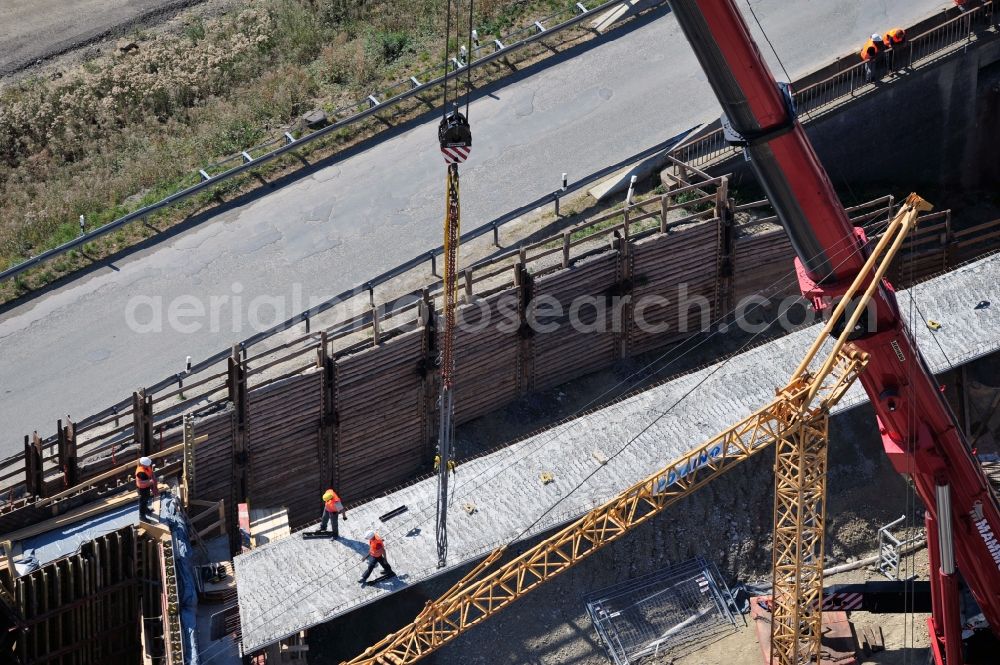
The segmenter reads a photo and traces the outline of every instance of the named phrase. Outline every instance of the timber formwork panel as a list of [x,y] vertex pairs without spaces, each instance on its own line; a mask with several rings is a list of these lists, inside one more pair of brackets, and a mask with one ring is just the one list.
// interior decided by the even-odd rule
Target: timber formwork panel
[[141,578],[137,557],[137,536],[131,526],[86,542],[77,554],[54,561],[15,580],[15,595],[28,628],[18,634],[16,652],[24,665],[74,665],[80,663],[105,663],[138,664],[141,660],[139,633]]
[[793,264],[795,255],[784,229],[779,229],[757,234],[740,236],[735,239],[733,265],[734,303],[738,303],[742,298],[758,293],[767,298],[779,300],[787,296],[798,296],[799,290]]
[[455,338],[454,421],[458,424],[465,423],[515,399],[519,395],[520,377],[520,343],[518,313],[518,297],[516,289],[508,289],[458,308]]
[[424,374],[422,365],[426,352],[426,332],[421,328],[398,335],[374,348],[336,359],[336,410],[338,415],[337,460],[341,487],[337,489],[346,500],[353,502],[371,495],[387,487],[403,483],[417,473],[427,462],[427,416]]
[[[633,301],[627,349],[630,355],[655,349],[687,337],[701,330],[705,322],[714,320],[719,308],[719,269],[722,233],[721,222],[716,219],[675,233],[659,234],[638,241],[632,248],[632,263]],[[655,297],[665,298],[668,302],[656,301]]]
[[209,501],[229,500],[232,480],[233,433],[233,421],[234,415],[231,408],[226,411],[196,420],[194,425],[196,436],[206,435],[208,439],[195,447],[195,482],[192,493],[193,498]]
[[313,510],[323,490],[319,444],[319,425],[322,413],[321,375],[316,372],[294,377],[249,392],[248,409],[249,501],[256,506],[285,506],[288,510],[290,524],[298,525],[311,520],[317,511]]
[[[534,282],[532,308],[535,318],[531,325],[532,368],[533,378],[531,384],[537,391],[549,388],[609,365],[616,359],[618,335],[615,331],[616,307],[620,306],[622,293],[620,255],[618,251],[609,251],[587,258],[566,269],[541,277]],[[557,303],[559,311],[553,315]]]

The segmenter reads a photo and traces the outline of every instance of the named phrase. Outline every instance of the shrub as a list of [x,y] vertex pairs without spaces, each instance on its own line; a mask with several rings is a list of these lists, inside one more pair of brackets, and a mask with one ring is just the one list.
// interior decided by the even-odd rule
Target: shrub
[[369,49],[382,64],[391,64],[401,57],[410,47],[412,39],[406,32],[390,32],[384,31],[369,34],[367,38],[367,45]]

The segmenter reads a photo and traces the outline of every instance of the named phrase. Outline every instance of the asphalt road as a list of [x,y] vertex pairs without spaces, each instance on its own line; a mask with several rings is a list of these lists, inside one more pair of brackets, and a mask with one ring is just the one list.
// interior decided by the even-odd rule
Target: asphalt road
[[137,24],[201,0],[4,0],[0,5],[0,75],[8,74],[47,57],[58,54],[107,35],[126,31]]
[[[444,169],[436,143],[436,117],[426,123],[323,168],[143,251],[0,315],[0,457],[21,449],[24,434],[36,428],[47,435],[55,430],[55,420],[68,414],[80,418],[182,369],[186,354],[198,360],[254,333],[296,312],[296,301],[304,307],[344,290],[440,243]],[[463,224],[469,229],[556,188],[562,171],[579,178],[717,115],[719,108],[675,20],[669,14],[613,34],[578,54],[499,88],[472,103],[473,155],[462,171]],[[938,0],[799,0],[755,0],[754,9],[793,78],[858,46],[874,31],[911,23],[951,3]],[[161,311],[161,325],[157,328],[154,310]],[[201,316],[169,316],[199,311]],[[285,308],[275,316],[275,303]]]

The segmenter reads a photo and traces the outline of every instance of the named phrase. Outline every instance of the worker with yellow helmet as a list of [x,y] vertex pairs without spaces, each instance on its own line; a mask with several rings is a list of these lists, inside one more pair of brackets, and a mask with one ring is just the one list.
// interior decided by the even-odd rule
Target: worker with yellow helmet
[[346,522],[346,511],[340,498],[332,488],[326,490],[323,495],[324,506],[321,525],[319,532],[325,532],[327,529],[328,522],[332,522],[332,535],[335,539],[339,536],[338,529],[338,513]]

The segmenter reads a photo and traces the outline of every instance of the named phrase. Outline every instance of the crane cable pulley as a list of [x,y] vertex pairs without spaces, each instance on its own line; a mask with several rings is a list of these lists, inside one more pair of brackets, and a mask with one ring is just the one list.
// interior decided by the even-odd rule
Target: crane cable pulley
[[[458,164],[463,163],[471,153],[471,128],[468,120],[469,94],[471,90],[471,76],[473,0],[469,2],[469,58],[465,64],[467,72],[466,114],[462,114],[457,105],[453,111],[448,112],[448,56],[445,48],[445,78],[443,116],[438,129],[439,147],[447,165],[446,182],[446,200],[444,226],[444,272],[442,278],[444,327],[441,334],[439,422],[438,451],[435,459],[438,476],[438,496],[436,520],[436,533],[438,568],[445,567],[447,556],[447,520],[449,471],[454,471],[452,444],[454,436],[453,413],[454,409],[453,384],[455,367],[454,358],[455,314],[457,303],[457,280],[460,237],[460,193]],[[447,11],[446,44],[451,32],[451,1],[449,0]]]

